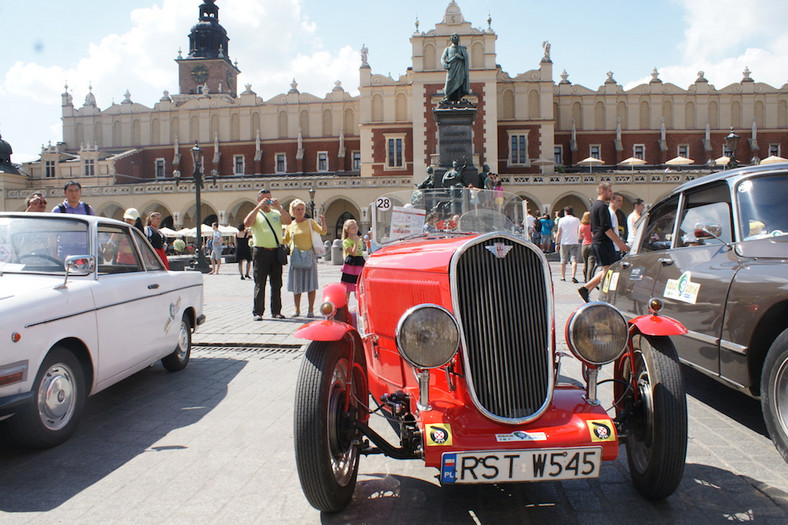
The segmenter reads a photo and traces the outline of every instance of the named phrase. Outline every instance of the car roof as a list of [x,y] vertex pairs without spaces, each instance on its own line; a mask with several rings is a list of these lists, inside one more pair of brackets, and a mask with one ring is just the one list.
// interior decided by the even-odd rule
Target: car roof
[[110,223],[116,225],[131,226],[124,222],[110,218],[99,216],[76,214],[60,214],[49,212],[0,212],[0,217],[25,218],[39,217],[48,218],[55,218],[85,222],[92,224],[100,222],[105,223]]
[[758,174],[782,172],[788,172],[788,163],[777,163],[763,166],[758,165],[752,166],[746,166],[734,169],[721,171],[700,177],[685,183],[673,189],[668,195],[673,195],[695,187],[717,181],[727,181],[733,179],[737,180],[754,174]]

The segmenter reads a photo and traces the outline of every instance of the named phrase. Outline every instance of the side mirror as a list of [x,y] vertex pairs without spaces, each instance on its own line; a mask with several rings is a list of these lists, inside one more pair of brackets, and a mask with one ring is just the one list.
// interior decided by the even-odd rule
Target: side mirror
[[720,225],[714,224],[709,224],[699,223],[695,225],[693,234],[696,239],[699,240],[709,239],[713,238],[722,241],[721,237],[722,229]]
[[69,275],[84,276],[92,274],[95,270],[96,266],[96,258],[92,255],[84,254],[86,255],[72,255],[67,257],[64,262],[65,274],[65,278],[63,283],[55,287],[55,289],[61,289],[66,288]]

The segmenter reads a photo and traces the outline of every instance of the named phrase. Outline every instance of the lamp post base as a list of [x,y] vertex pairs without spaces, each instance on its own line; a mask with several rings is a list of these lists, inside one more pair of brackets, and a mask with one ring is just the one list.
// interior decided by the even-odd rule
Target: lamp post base
[[211,270],[210,265],[205,258],[201,250],[197,250],[192,261],[191,268],[196,271],[200,271],[202,273],[209,273]]

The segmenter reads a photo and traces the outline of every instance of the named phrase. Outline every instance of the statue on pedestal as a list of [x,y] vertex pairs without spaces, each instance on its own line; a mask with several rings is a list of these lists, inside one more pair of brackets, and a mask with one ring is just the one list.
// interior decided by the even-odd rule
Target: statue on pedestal
[[444,90],[444,97],[443,102],[460,102],[464,96],[470,93],[469,70],[469,55],[466,47],[459,45],[459,35],[455,33],[451,35],[451,44],[445,49],[441,57],[441,63],[447,73]]

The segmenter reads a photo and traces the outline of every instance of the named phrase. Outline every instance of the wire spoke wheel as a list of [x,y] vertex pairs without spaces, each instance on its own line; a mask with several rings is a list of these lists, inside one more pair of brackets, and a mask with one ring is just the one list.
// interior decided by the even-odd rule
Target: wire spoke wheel
[[[633,351],[622,359],[619,372],[630,388],[622,403],[622,409],[629,414],[622,422],[621,430],[626,436],[627,456],[633,483],[637,491],[649,499],[661,499],[673,493],[680,482],[683,472],[686,456],[688,424],[685,392],[676,350],[669,337],[656,337],[634,334],[632,344]],[[634,360],[634,367],[630,364],[630,359]]]

